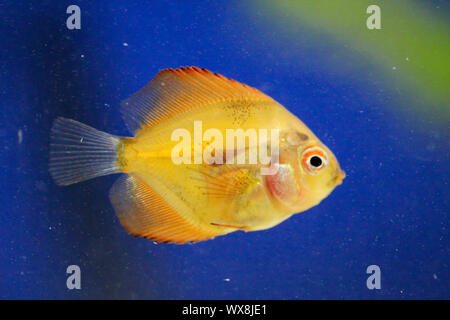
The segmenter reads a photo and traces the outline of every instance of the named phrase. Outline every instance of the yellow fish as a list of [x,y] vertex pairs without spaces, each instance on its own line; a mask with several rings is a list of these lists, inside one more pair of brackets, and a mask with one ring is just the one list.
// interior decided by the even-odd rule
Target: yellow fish
[[[177,243],[195,242],[212,238],[238,230],[251,231],[271,228],[295,214],[315,206],[340,184],[345,176],[332,152],[296,117],[280,104],[256,89],[204,69],[188,67],[162,70],[147,86],[120,104],[123,117],[134,137],[119,137],[105,133],[70,119],[57,118],[52,126],[50,160],[50,173],[58,185],[68,185],[99,176],[116,173],[124,173],[110,189],[110,198],[121,223],[130,234],[160,242]],[[270,162],[240,162],[236,159],[250,159],[254,150],[270,154]],[[234,141],[237,136],[230,135],[232,142],[228,140],[229,129],[247,134],[241,142],[249,142],[243,147]]]

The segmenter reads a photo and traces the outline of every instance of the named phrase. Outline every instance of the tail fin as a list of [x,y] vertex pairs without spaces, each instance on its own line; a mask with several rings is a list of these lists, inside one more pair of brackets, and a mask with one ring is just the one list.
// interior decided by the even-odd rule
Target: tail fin
[[120,141],[120,137],[114,136],[97,130],[74,120],[59,117],[54,122],[51,131],[50,154],[49,172],[58,185],[69,185],[96,177],[120,172],[117,162],[117,147]]

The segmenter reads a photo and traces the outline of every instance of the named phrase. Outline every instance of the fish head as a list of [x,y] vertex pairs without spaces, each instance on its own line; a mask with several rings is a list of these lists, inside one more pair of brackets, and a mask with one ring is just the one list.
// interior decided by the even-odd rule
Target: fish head
[[341,169],[336,157],[326,146],[319,141],[313,141],[310,143],[297,149],[298,171],[299,169],[298,176],[304,199],[300,201],[305,205],[309,207],[316,205],[331,193],[336,186],[340,185],[345,177],[345,172]]
[[318,204],[331,193],[336,186],[340,185],[345,177],[345,173],[340,167],[335,155],[322,143],[316,137],[302,139],[304,141],[298,141],[293,148],[292,142],[286,147],[281,146],[279,162],[276,166],[277,170],[275,174],[266,176],[266,184],[274,201],[292,213],[304,211]]

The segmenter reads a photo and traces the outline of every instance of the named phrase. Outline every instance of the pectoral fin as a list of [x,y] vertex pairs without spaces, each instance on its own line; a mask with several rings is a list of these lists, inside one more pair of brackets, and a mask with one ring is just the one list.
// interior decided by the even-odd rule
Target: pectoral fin
[[198,169],[197,175],[193,175],[193,179],[198,188],[202,190],[203,194],[213,198],[218,198],[231,201],[241,196],[249,194],[259,184],[259,180],[254,177],[250,169],[245,166],[241,167],[225,165],[221,165],[218,167],[208,166]]

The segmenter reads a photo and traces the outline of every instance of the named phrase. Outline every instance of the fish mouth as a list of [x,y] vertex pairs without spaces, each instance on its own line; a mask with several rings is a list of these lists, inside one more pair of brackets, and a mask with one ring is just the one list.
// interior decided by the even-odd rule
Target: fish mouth
[[336,173],[335,176],[330,180],[329,185],[336,186],[341,185],[346,176],[346,174],[343,170],[339,169],[335,171],[337,172]]
[[339,171],[336,176],[335,179],[336,186],[337,185],[343,184],[342,183],[346,176],[346,174],[343,170],[339,169]]

